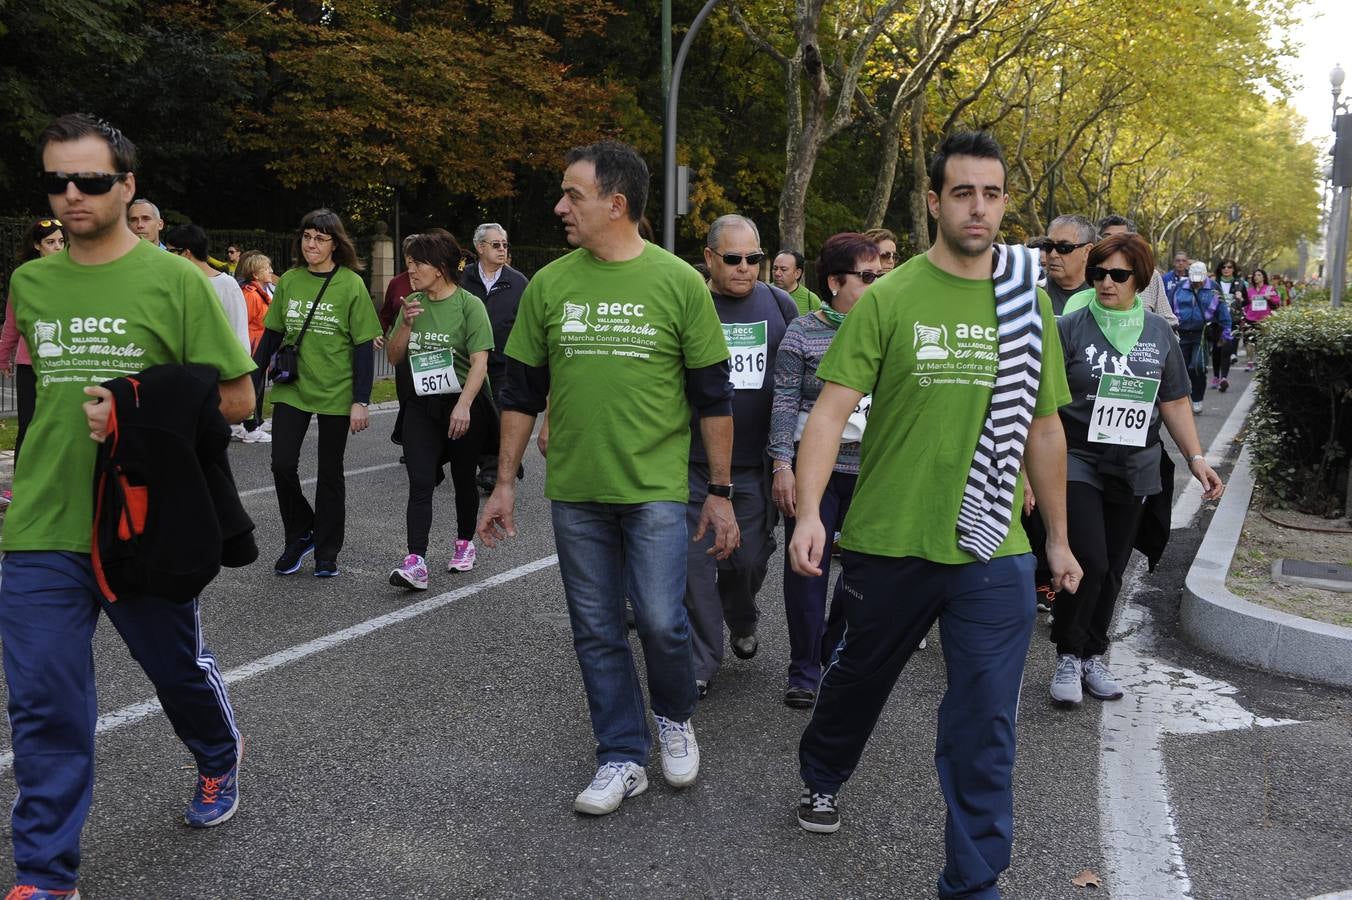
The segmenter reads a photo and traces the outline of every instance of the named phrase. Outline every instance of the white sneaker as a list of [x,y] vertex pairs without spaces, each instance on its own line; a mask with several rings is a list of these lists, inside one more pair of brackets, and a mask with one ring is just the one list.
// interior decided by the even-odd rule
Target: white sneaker
[[631,761],[605,763],[599,767],[590,785],[575,798],[574,809],[578,812],[593,815],[604,815],[615,811],[626,798],[639,795],[648,789],[648,780],[644,768]]
[[654,715],[659,729],[659,742],[661,753],[661,763],[664,777],[669,785],[679,788],[688,786],[696,780],[698,774],[700,755],[692,724],[688,721],[676,722],[659,715]]
[[1203,411],[1203,403],[1198,401],[1193,401],[1191,405],[1192,407],[1192,412],[1195,414],[1201,414]]
[[247,430],[240,424],[235,424],[231,426],[231,434],[232,440],[243,442],[248,434]]
[[270,433],[272,429],[272,425],[271,420],[265,419],[259,424],[259,429],[265,432]]
[[1076,706],[1082,702],[1082,664],[1080,659],[1072,654],[1059,654],[1057,664],[1050,686],[1051,699],[1056,703],[1067,706]]
[[272,439],[269,433],[265,432],[260,427],[251,432],[246,431],[241,441],[245,443],[271,443]]

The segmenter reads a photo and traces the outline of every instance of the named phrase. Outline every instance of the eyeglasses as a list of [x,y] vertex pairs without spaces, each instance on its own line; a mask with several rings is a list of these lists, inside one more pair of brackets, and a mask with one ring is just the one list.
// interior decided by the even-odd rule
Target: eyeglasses
[[62,222],[58,219],[42,219],[37,222],[38,227],[42,228],[57,227],[63,227]]
[[111,173],[83,172],[79,173],[51,172],[43,171],[39,177],[44,190],[49,195],[65,194],[68,184],[73,183],[80,192],[87,195],[100,195],[108,193],[114,185],[123,181],[131,172]]
[[329,235],[316,233],[304,233],[301,237],[301,243],[310,243],[323,245],[333,241],[333,237]]
[[863,271],[844,271],[836,274],[843,275],[857,275],[865,285],[869,285],[879,278],[885,273],[878,271],[871,271],[865,270]]
[[889,261],[893,260],[897,257],[897,253],[894,251],[880,251],[879,255],[879,259],[883,261]]
[[1090,282],[1097,283],[1109,277],[1115,282],[1119,284],[1125,283],[1134,274],[1132,270],[1118,268],[1108,269],[1096,266],[1088,266],[1085,271]]
[[166,244],[165,250],[170,253],[177,255],[182,254],[186,252],[186,248],[179,248],[167,245]]
[[1091,241],[1074,243],[1062,241],[1055,242],[1048,238],[1039,238],[1028,242],[1027,246],[1033,249],[1050,252],[1054,250],[1060,255],[1065,256],[1082,247],[1090,245]]
[[510,249],[510,243],[504,240],[499,241],[483,241],[482,244],[497,250],[506,250]]
[[757,266],[763,261],[766,256],[765,252],[755,252],[747,255],[741,255],[730,253],[722,254],[720,258],[726,265],[733,266],[740,265],[744,260],[748,265]]

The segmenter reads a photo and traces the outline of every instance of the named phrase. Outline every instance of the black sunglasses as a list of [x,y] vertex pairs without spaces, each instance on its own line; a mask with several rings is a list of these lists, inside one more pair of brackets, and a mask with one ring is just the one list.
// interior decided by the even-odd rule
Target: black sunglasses
[[1097,266],[1087,266],[1086,272],[1089,282],[1096,283],[1110,277],[1118,284],[1124,283],[1134,275],[1133,270],[1117,268],[1109,269]]
[[68,184],[73,183],[81,193],[88,195],[100,195],[108,193],[114,185],[122,181],[131,173],[127,172],[117,173],[93,173],[89,172],[79,173],[51,172],[44,171],[40,177],[44,191],[49,195],[57,195],[66,193]]
[[883,273],[865,270],[863,271],[844,271],[837,274],[842,275],[857,275],[865,285],[869,285],[879,278],[882,277]]
[[766,255],[764,252],[755,252],[744,256],[730,253],[722,254],[721,258],[724,263],[730,266],[735,266],[740,264],[744,260],[750,265],[757,266],[765,259]]
[[186,252],[186,248],[180,248],[167,245],[165,247],[166,251],[172,254],[181,254]]
[[1027,247],[1041,251],[1049,251],[1054,250],[1060,255],[1065,256],[1077,249],[1091,244],[1091,241],[1075,243],[1065,242],[1055,242],[1048,238],[1039,238],[1028,242]]
[[493,241],[483,241],[482,243],[494,249],[503,250],[510,249],[510,244],[506,241],[495,240]]

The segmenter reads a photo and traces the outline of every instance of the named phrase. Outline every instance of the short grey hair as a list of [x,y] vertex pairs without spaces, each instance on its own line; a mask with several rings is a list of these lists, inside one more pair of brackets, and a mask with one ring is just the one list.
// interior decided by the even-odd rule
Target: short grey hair
[[706,246],[711,250],[717,251],[723,233],[728,227],[740,226],[748,228],[753,234],[758,245],[760,244],[760,237],[758,229],[754,222],[748,218],[737,214],[727,214],[719,217],[710,225],[706,240]]
[[490,222],[481,224],[476,228],[473,234],[472,243],[476,245],[482,243],[490,232],[495,231],[500,231],[506,240],[507,236],[506,228],[497,223]]
[[1078,232],[1076,240],[1082,242],[1093,241],[1097,236],[1095,226],[1085,216],[1072,214],[1056,216],[1049,224],[1047,230],[1048,235],[1055,228],[1062,226],[1074,226]]
[[130,212],[130,208],[136,205],[146,205],[150,207],[154,214],[156,219],[162,219],[163,217],[157,205],[145,198],[137,198],[128,205],[128,212]]

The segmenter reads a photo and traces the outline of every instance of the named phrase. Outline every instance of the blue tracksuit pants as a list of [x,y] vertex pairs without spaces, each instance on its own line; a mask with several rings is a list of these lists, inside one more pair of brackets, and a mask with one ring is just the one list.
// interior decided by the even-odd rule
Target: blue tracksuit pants
[[75,886],[80,858],[80,834],[92,800],[96,701],[92,638],[102,608],[156,688],[157,696],[174,730],[195,757],[200,774],[220,776],[237,764],[239,738],[223,679],[212,654],[203,643],[196,599],[181,603],[153,597],[123,597],[111,604],[99,594],[88,555],[56,551],[24,551],[5,554],[0,592],[0,637],[9,695],[8,710],[12,732],[17,795],[11,815],[17,883],[65,890]]
[[919,559],[872,556],[846,550],[842,553],[844,634],[822,678],[815,708],[799,744],[802,781],[813,791],[836,794],[853,772],[902,668],[938,618],[948,684],[939,712],[935,762],[947,810],[945,830],[946,865],[938,880],[938,895],[944,898],[998,898],[997,877],[1010,863],[1013,827],[1013,774],[1016,718],[1021,681],[1035,618],[1033,554],[997,558],[986,564],[945,565]]

